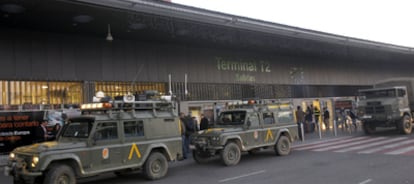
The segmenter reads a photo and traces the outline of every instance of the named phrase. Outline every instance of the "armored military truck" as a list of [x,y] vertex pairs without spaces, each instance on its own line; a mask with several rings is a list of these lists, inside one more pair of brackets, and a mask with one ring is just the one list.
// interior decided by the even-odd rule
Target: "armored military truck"
[[260,102],[252,100],[248,101],[242,101],[228,104],[226,109],[221,111],[213,127],[206,130],[200,131],[193,135],[190,147],[192,150],[194,160],[198,163],[205,163],[209,161],[218,154],[225,166],[230,166],[238,164],[241,158],[242,152],[248,152],[252,154],[262,149],[270,148],[274,149],[276,155],[284,156],[290,154],[291,150],[291,143],[298,138],[298,129],[293,117],[293,106],[290,102],[274,101],[266,102],[265,100]]
[[358,115],[362,120],[364,132],[367,134],[371,134],[375,132],[377,127],[395,127],[403,134],[410,134],[412,130],[414,103],[414,79],[410,78],[392,78],[394,79],[389,79],[376,83],[372,89],[367,89],[359,90],[360,95],[360,99],[358,103]]
[[178,116],[175,102],[154,99],[143,101],[135,101],[134,96],[127,96],[124,100],[100,103],[83,104],[81,108],[82,115],[68,119],[56,141],[39,143],[14,149],[9,156],[9,161],[5,170],[7,174],[13,176],[15,183],[32,183],[32,182],[49,184],[62,183],[73,184],[79,178],[110,172],[120,175],[133,171],[140,170],[147,178],[152,180],[164,177],[168,170],[168,161],[182,160],[182,142]]

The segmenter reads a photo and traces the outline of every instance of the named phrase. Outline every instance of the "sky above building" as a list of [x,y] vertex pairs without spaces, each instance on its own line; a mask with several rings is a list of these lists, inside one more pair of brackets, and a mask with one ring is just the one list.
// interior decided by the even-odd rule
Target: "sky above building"
[[414,48],[414,10],[414,1],[408,0],[307,0],[209,0],[172,0],[173,3],[181,4],[225,13],[282,24],[318,31],[356,38]]

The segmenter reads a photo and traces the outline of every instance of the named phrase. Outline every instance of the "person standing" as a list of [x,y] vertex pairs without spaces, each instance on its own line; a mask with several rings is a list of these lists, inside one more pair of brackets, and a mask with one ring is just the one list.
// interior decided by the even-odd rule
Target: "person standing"
[[329,121],[330,117],[330,114],[327,108],[325,106],[323,109],[323,121],[326,128],[328,131],[330,128]]
[[43,121],[41,122],[39,128],[38,126],[35,133],[35,137],[36,137],[34,142],[37,143],[43,142],[48,140],[49,138],[49,137],[47,129],[47,123],[49,122],[45,121]]
[[307,107],[306,111],[305,120],[305,131],[306,133],[311,132],[313,132],[314,128],[313,123],[313,106],[311,103],[311,105]]
[[201,114],[200,126],[200,130],[203,130],[208,129],[209,122],[208,119],[203,115],[205,114]]
[[314,117],[314,121],[317,129],[319,130],[319,125],[320,127],[319,121],[321,112],[320,112],[319,108],[315,106],[313,111]]
[[183,112],[181,112],[180,115],[180,128],[182,139],[182,144],[183,158],[186,159],[187,157],[187,153],[189,152],[189,148],[186,145],[187,142],[185,122],[185,116]]
[[54,127],[53,126],[52,134],[52,138],[51,136],[50,140],[56,140],[57,137],[59,133],[61,128],[61,124],[60,123],[56,123]]
[[302,140],[303,140],[302,137],[301,125],[304,123],[305,119],[304,120],[305,114],[300,106],[297,106],[297,111],[296,109],[295,116],[297,121],[298,129],[299,138]]

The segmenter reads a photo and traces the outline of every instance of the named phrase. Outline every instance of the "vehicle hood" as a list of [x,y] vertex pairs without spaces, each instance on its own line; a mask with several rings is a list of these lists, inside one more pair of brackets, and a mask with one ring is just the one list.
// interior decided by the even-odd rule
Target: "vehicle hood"
[[65,142],[49,141],[51,142],[46,142],[38,143],[26,146],[19,147],[14,150],[13,152],[20,153],[26,153],[24,154],[33,153],[39,153],[49,151],[61,150],[68,149],[72,149],[84,147],[86,146],[86,143],[82,142],[76,142],[78,143],[72,142]]
[[203,130],[198,132],[198,135],[203,136],[210,136],[219,135],[224,133],[233,132],[242,131],[243,129],[239,127],[218,127],[214,128],[210,128],[206,130]]

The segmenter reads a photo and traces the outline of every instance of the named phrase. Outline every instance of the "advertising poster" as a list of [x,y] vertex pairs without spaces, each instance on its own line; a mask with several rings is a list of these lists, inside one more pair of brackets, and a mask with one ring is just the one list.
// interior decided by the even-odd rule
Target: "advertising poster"
[[6,153],[11,151],[15,148],[19,146],[27,145],[32,144],[35,137],[36,128],[40,126],[40,122],[42,122],[44,118],[45,111],[21,111],[17,112],[0,112],[0,153]]

